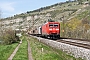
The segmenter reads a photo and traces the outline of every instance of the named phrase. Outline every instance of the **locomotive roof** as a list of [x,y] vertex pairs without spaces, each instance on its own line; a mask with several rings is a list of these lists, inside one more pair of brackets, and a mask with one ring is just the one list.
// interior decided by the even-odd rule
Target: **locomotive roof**
[[43,25],[50,23],[60,23],[58,22],[48,22],[44,24]]

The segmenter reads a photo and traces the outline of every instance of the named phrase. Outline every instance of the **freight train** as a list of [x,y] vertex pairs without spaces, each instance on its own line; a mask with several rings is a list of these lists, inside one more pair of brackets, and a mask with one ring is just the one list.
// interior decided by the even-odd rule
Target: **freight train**
[[54,39],[55,38],[60,38],[60,23],[58,22],[50,21],[46,23],[34,30],[29,32],[29,34],[39,35],[43,37]]

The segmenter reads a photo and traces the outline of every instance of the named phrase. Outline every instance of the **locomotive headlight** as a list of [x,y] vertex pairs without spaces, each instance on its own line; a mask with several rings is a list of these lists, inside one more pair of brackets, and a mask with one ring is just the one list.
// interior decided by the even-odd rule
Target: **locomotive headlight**
[[58,30],[60,29],[55,29]]
[[48,29],[51,30],[53,29]]

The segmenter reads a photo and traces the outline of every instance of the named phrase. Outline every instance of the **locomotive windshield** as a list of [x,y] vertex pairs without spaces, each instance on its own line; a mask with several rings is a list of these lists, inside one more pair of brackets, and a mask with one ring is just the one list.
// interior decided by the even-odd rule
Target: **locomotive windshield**
[[58,27],[58,24],[49,24],[49,27]]
[[53,27],[53,24],[50,24],[49,27]]
[[54,24],[54,27],[58,27],[58,24]]

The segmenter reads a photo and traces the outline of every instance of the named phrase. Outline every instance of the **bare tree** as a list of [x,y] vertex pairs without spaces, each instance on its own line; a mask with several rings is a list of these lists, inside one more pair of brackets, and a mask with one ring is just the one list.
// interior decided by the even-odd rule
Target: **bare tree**
[[0,34],[1,36],[3,31],[2,26],[2,20],[1,15],[2,17],[2,12],[0,8]]
[[1,34],[1,25],[2,27],[1,20],[1,9],[0,12],[0,36]]
[[[2,24],[1,19],[1,9],[0,12],[0,40],[1,42],[2,31],[2,27],[1,29]],[[0,44],[1,44],[1,43],[0,42]]]
[[1,15],[2,13],[0,9],[0,11],[0,21],[1,19]]

